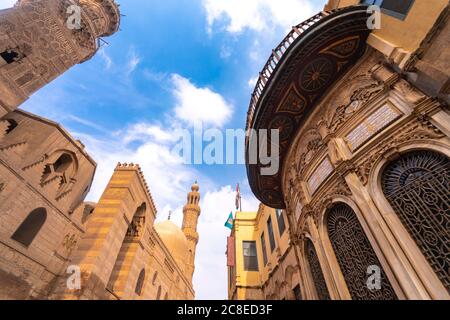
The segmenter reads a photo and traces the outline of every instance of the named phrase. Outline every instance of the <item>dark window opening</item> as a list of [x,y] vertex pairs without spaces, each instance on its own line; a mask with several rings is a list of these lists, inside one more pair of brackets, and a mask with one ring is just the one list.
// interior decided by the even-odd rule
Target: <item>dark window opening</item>
[[145,271],[146,270],[142,269],[138,277],[137,284],[136,283],[135,293],[140,296],[142,293],[143,286],[145,278]]
[[270,217],[267,223],[268,228],[268,232],[271,251],[272,252],[274,251],[276,246],[274,234],[273,230],[273,226],[271,218]]
[[72,163],[72,157],[68,154],[64,153],[64,154],[60,156],[56,162],[54,164],[54,168],[55,172],[62,173],[68,169]]
[[11,64],[19,60],[19,53],[15,52],[14,50],[8,49],[8,50],[1,52],[0,55],[3,58],[7,64]]
[[300,285],[298,285],[293,289],[294,295],[296,300],[302,300]]
[[394,17],[400,19],[405,19],[413,5],[414,0],[362,0],[361,3],[371,5],[376,5],[380,7],[383,13]]
[[156,300],[160,300],[161,299],[162,289],[160,285],[158,288]]
[[39,208],[32,211],[22,223],[12,236],[11,238],[27,247],[32,243],[36,236],[39,232],[46,221],[47,213],[45,208]]
[[11,119],[7,119],[5,120],[9,123],[7,128],[5,132],[7,134],[8,134],[14,130],[18,125],[18,124],[15,120]]
[[285,222],[282,210],[277,209],[276,211],[277,219],[280,235],[281,236],[282,236],[286,228]]
[[413,4],[414,0],[384,0],[381,5],[381,8],[401,15],[406,16]]
[[245,271],[259,271],[257,257],[256,241],[245,241],[244,240],[243,245],[244,266]]
[[266,234],[262,233],[261,238],[261,244],[263,256],[263,260],[264,266],[266,266],[268,261],[267,256],[267,251],[266,246],[265,235]]

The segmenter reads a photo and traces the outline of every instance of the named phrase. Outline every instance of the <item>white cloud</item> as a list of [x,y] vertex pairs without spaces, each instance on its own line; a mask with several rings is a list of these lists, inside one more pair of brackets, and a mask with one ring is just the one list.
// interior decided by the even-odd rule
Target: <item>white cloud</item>
[[[184,199],[188,188],[196,179],[208,181],[207,177],[204,177],[192,167],[184,165],[182,158],[175,155],[171,152],[171,143],[167,142],[171,139],[159,140],[159,137],[169,135],[164,130],[156,126],[150,125],[146,129],[144,124],[139,124],[140,128],[133,127],[125,132],[117,134],[104,140],[93,138],[92,136],[76,133],[75,134],[85,145],[88,152],[97,162],[97,170],[91,191],[88,196],[89,200],[98,201],[108,182],[118,162],[137,163],[140,165],[145,175],[156,204],[160,210],[164,208],[158,205],[168,206],[172,209],[179,206],[179,199]],[[136,148],[129,147],[129,142],[137,140],[133,138],[139,131],[146,132],[145,137],[142,136],[141,144]],[[160,212],[164,217],[166,212]]]
[[105,69],[108,70],[110,69],[113,63],[112,59],[111,58],[107,53],[105,48],[103,46],[98,52],[100,57],[101,57],[105,64]]
[[250,78],[248,81],[248,84],[249,88],[253,89],[256,85],[259,77],[252,77],[254,78]]
[[141,61],[141,59],[139,55],[137,53],[134,47],[131,47],[128,54],[128,55],[127,74],[129,75],[134,72]]
[[18,1],[16,0],[2,0],[0,4],[0,9],[10,8],[11,7]]
[[313,6],[310,0],[244,0],[203,0],[203,5],[205,9],[207,16],[208,27],[210,31],[216,23],[220,23],[228,32],[235,33],[241,32],[245,29],[249,29],[260,32],[270,30],[274,27],[280,26],[285,30],[312,16],[313,12]]
[[231,47],[227,46],[223,46],[221,47],[220,56],[221,58],[226,60],[227,59],[233,54],[233,49]]
[[176,104],[175,111],[176,117],[190,124],[201,122],[205,125],[211,125],[217,127],[222,127],[230,118],[234,107],[226,101],[221,95],[208,88],[198,88],[187,79],[179,75],[175,74],[172,77],[172,82],[174,87],[173,94],[176,100]]

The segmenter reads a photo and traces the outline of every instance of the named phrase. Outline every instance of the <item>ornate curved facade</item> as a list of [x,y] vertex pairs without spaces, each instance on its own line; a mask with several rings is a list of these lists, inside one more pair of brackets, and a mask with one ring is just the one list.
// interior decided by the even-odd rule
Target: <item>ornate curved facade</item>
[[[408,34],[405,30],[424,5],[416,1],[401,23],[383,12],[384,22],[392,27],[388,30],[369,31],[361,47],[349,45],[344,26],[340,33],[331,25],[323,30],[318,22],[309,28],[313,40],[320,42],[328,31],[334,43],[329,50],[319,49],[313,62],[299,56],[309,42],[300,36],[293,42],[268,79],[259,78],[264,84],[257,100],[252,100],[247,129],[280,129],[280,172],[272,177],[259,174],[260,165],[248,165],[248,175],[253,191],[264,204],[278,208],[286,208],[293,242],[298,253],[302,295],[306,299],[444,299],[449,299],[450,227],[450,122],[448,85],[450,70],[448,55],[449,38],[448,3],[443,2],[430,7],[434,10],[414,36],[424,34],[420,41],[410,38],[419,44],[407,53],[405,41],[396,36],[396,32]],[[333,16],[344,25],[349,12],[357,13],[361,6],[341,8],[331,0],[327,8],[335,10],[325,16]],[[357,47],[362,50],[345,65],[338,64],[341,56]],[[330,80],[329,69],[347,68]],[[263,119],[278,119],[280,114],[288,120],[269,123]],[[387,45],[395,46],[398,42],[397,51],[386,54]],[[289,77],[296,73],[312,75],[308,82],[302,76]],[[307,92],[317,90],[322,96],[316,100],[316,94]],[[331,46],[325,42],[317,48]]]

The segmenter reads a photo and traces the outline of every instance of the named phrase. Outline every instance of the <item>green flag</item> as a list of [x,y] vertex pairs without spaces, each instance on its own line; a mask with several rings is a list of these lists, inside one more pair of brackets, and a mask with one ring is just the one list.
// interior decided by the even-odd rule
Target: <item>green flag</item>
[[234,221],[233,215],[231,212],[225,224],[225,227],[229,228],[231,230],[233,229]]

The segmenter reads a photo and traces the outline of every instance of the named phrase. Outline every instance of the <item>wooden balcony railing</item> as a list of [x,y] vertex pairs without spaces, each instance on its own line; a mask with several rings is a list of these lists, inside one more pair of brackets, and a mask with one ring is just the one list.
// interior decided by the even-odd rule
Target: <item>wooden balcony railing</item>
[[324,11],[317,14],[305,21],[293,27],[289,33],[277,47],[272,52],[272,53],[260,74],[253,93],[251,99],[247,117],[246,130],[252,128],[254,118],[258,102],[263,93],[267,83],[274,72],[278,64],[291,45],[295,42],[296,39],[322,19],[338,10],[334,10],[330,11]]

